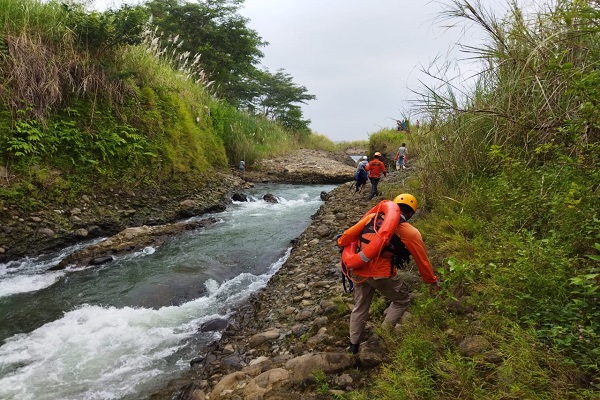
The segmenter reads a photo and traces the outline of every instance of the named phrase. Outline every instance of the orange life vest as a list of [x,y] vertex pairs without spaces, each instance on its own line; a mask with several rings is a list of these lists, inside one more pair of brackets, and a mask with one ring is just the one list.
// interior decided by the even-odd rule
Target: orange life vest
[[[382,252],[390,241],[400,221],[401,213],[397,204],[389,200],[383,200],[365,214],[357,224],[346,230],[338,240],[338,246],[343,247],[342,254],[342,269],[347,269],[360,276],[367,277],[391,276],[388,265],[386,275],[382,275],[381,271],[376,270],[378,265],[377,260]],[[374,267],[377,267],[372,271],[368,271]]]

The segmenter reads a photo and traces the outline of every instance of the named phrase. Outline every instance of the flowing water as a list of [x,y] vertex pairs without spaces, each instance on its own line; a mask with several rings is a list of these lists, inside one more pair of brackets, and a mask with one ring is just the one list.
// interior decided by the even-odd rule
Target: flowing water
[[[218,332],[199,333],[198,327],[204,322],[219,317],[226,317],[234,305],[265,285],[289,255],[290,241],[300,235],[310,223],[310,217],[322,203],[319,193],[332,190],[334,186],[258,185],[247,192],[251,201],[231,204],[224,213],[215,214],[220,223],[199,230],[185,233],[158,248],[149,247],[101,266],[45,272],[71,252],[92,242],[66,249],[58,254],[26,259],[0,265],[0,399],[31,399],[143,399],[189,367],[189,362],[210,342],[218,338]],[[265,202],[260,199],[265,193],[273,193],[279,200],[278,205]]]

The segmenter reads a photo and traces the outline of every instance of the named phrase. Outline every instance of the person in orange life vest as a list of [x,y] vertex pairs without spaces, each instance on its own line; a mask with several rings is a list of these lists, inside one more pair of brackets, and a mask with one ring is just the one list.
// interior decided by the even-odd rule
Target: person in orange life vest
[[[400,221],[388,245],[383,248],[378,257],[368,262],[365,266],[352,269],[351,273],[355,282],[353,293],[355,304],[350,316],[350,346],[348,350],[354,354],[358,352],[360,340],[368,318],[370,305],[376,290],[386,297],[391,303],[385,313],[384,325],[394,327],[408,307],[410,302],[408,285],[396,273],[397,266],[402,266],[412,256],[418,268],[422,279],[425,283],[430,284],[430,291],[437,293],[441,289],[428,257],[420,232],[407,221],[413,216],[417,209],[417,199],[410,194],[400,194],[393,200],[400,208],[401,212]],[[373,223],[367,223],[361,234],[361,241],[366,242],[369,232],[373,232]],[[345,246],[354,239],[345,232],[338,240],[338,245]]]
[[380,152],[375,152],[373,158],[367,165],[365,168],[369,173],[369,179],[371,183],[371,190],[370,194],[368,198],[370,200],[374,197],[379,194],[377,188],[381,175],[387,176],[387,172],[384,163],[380,160],[381,154]]

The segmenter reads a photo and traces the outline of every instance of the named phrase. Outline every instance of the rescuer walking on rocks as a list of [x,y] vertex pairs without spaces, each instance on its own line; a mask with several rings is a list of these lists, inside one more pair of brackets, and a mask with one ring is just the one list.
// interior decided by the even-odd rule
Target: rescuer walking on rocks
[[380,159],[382,154],[379,152],[375,152],[373,156],[374,158],[369,162],[365,168],[369,173],[369,179],[371,183],[371,190],[370,194],[368,198],[370,200],[379,194],[377,187],[380,179],[381,175],[387,176],[385,165]]
[[[374,207],[356,224],[344,232],[338,239],[338,245],[344,248],[342,255],[342,270],[347,270],[348,276],[354,283],[353,295],[355,303],[350,319],[350,353],[358,353],[359,345],[369,314],[369,307],[376,290],[386,297],[391,303],[385,312],[384,324],[393,327],[399,320],[408,307],[410,302],[408,285],[397,274],[397,268],[402,268],[408,261],[411,255],[414,259],[424,282],[430,284],[430,291],[437,293],[440,289],[437,278],[428,257],[420,232],[407,222],[417,210],[417,199],[410,194],[400,194],[392,201],[384,200]],[[347,251],[346,246],[352,250]]]

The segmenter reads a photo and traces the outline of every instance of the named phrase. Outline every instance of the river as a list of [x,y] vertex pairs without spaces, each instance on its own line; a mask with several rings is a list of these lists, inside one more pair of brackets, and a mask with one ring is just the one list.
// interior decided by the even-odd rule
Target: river
[[[72,251],[96,241],[65,249],[59,253],[0,264],[0,398],[20,400],[66,399],[143,399],[189,367],[189,361],[201,353],[206,344],[219,338],[218,332],[199,332],[198,327],[204,322],[220,317],[227,317],[233,306],[264,286],[285,261],[289,253],[291,240],[299,236],[310,224],[310,217],[321,205],[320,193],[332,191],[334,185],[303,185],[260,184],[245,192],[251,201],[231,204],[224,212],[213,215],[220,219],[217,224],[181,235],[158,248],[147,248],[101,266],[45,272]],[[273,193],[280,202],[274,205],[261,200],[265,193]]]

